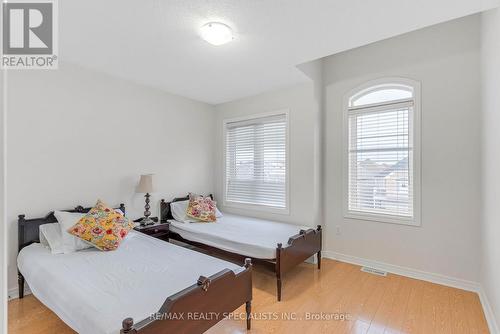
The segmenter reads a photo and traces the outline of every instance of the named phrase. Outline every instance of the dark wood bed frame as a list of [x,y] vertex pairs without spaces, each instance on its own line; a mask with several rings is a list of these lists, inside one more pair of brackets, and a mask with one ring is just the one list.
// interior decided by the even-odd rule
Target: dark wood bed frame
[[[150,317],[134,324],[134,320],[130,318],[123,319],[121,334],[134,333],[144,334],[203,333],[245,303],[246,321],[247,330],[251,329],[252,273],[252,266],[251,259],[246,258],[243,270],[236,274],[227,268],[209,277],[200,276],[193,285],[167,298],[158,312]],[[58,222],[52,212],[42,218],[26,219],[24,215],[18,215],[18,237],[19,251],[31,244],[39,241],[39,227],[44,224]],[[25,279],[18,269],[19,298],[24,298]],[[65,211],[69,212],[86,213],[91,209],[78,206],[74,209]],[[120,210],[125,214],[125,206],[120,204]]]
[[[284,274],[303,262],[312,256],[317,255],[317,268],[321,269],[322,230],[320,224],[316,229],[300,230],[299,234],[291,236],[285,246],[281,243],[277,243],[276,252],[276,258],[272,259],[262,259],[252,258],[252,263],[262,263],[268,268],[275,272],[277,281],[277,300],[281,302],[282,296],[282,279]],[[191,241],[184,238],[178,234],[170,231],[169,238],[191,245],[215,255],[219,255],[226,259],[234,261],[239,260],[246,257],[243,255],[227,251],[198,242]],[[174,198],[171,202],[167,202],[162,198],[160,202],[160,218],[161,222],[165,223],[170,219],[174,219],[171,212],[170,203],[178,201],[184,201],[189,199],[189,196],[178,198]],[[213,195],[208,195],[213,198]]]

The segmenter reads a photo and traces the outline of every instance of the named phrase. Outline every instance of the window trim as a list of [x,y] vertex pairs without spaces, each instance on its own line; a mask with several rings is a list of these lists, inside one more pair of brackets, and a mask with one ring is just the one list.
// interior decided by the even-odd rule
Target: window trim
[[[222,156],[223,174],[222,173],[223,206],[228,208],[237,209],[248,210],[271,213],[285,215],[290,215],[290,155],[290,124],[289,109],[280,109],[278,110],[232,118],[223,119],[222,124],[223,128],[222,143],[223,152]],[[226,158],[227,124],[234,122],[248,121],[260,118],[283,115],[284,114],[286,123],[286,144],[286,176],[285,180],[286,184],[285,187],[286,191],[285,208],[280,208],[256,204],[240,203],[227,201],[226,196],[227,185],[226,182]]]
[[[369,81],[352,89],[344,95],[342,107],[343,116],[342,129],[343,136],[342,151],[342,184],[343,214],[343,218],[385,223],[389,223],[413,226],[417,227],[421,226],[421,83],[412,79],[399,77],[386,77]],[[413,88],[414,95],[413,98],[413,140],[414,144],[413,153],[413,172],[414,188],[413,186],[414,212],[413,217],[409,218],[388,214],[367,213],[349,210],[349,184],[348,180],[349,176],[349,110],[359,108],[357,107],[350,107],[349,103],[351,99],[362,94],[372,91],[375,86],[396,84],[409,86]],[[403,102],[403,100],[395,100],[393,103]],[[373,105],[366,105],[362,108],[369,107]],[[384,106],[384,103],[379,104]]]

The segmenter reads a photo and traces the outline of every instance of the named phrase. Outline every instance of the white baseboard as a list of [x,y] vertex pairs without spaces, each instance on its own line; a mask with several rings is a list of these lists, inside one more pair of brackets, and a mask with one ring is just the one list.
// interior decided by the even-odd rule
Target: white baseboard
[[[11,300],[19,298],[19,291],[17,287],[8,290],[8,300]],[[25,289],[24,296],[31,294],[31,292],[28,286],[26,284]]]
[[455,278],[410,268],[385,263],[373,260],[356,257],[335,252],[326,251],[322,253],[323,257],[332,259],[361,266],[366,266],[378,269],[399,275],[417,279],[461,289],[469,291],[478,292],[480,291],[480,283],[456,278]]
[[481,287],[479,292],[478,292],[480,300],[482,305],[486,320],[488,324],[489,328],[491,334],[500,334],[500,332],[499,327],[492,309],[486,294],[483,288]]
[[18,288],[13,288],[8,290],[8,300],[16,299],[19,298],[19,293]]
[[317,264],[317,257],[318,256],[314,255],[305,260],[306,263],[315,264]]
[[490,305],[487,297],[480,283],[447,276],[423,271],[419,270],[362,258],[330,251],[322,251],[322,257],[323,257],[361,266],[366,266],[382,270],[391,273],[403,276],[430,282],[447,286],[473,292],[478,293],[488,325],[491,334],[500,334],[499,328],[497,324],[496,319]]

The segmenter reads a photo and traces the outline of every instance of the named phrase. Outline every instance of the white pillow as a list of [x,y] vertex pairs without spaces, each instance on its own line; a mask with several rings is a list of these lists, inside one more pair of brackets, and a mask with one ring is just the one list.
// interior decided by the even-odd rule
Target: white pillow
[[193,222],[197,221],[189,217],[187,217],[186,213],[189,201],[189,200],[186,201],[179,201],[171,203],[170,208],[171,206],[171,211],[173,218],[177,221],[185,223]]
[[40,243],[50,249],[52,254],[59,254],[63,253],[63,242],[62,237],[61,228],[59,223],[52,223],[50,224],[44,224],[39,227],[39,233]]
[[[186,214],[189,203],[189,199],[185,201],[179,201],[171,203],[171,211],[173,218],[177,221],[185,223],[193,223],[198,222],[200,221],[187,216]],[[223,216],[223,214],[216,207],[216,217],[219,218]]]
[[63,249],[63,253],[65,254],[88,248],[93,247],[92,245],[74,236],[67,232],[67,230],[74,226],[85,214],[79,213],[75,213],[60,211],[55,211],[54,214],[59,223],[62,237]]
[[42,232],[41,227],[40,225],[39,232],[39,240],[41,245],[50,250],[50,246],[43,233]]

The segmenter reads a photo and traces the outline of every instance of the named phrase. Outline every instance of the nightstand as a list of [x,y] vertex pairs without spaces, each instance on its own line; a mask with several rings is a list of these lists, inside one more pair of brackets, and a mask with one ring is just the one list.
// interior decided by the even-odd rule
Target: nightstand
[[148,235],[168,242],[169,240],[169,223],[160,223],[156,222],[155,224],[151,225],[144,226],[140,226],[140,225],[135,227],[134,230]]

